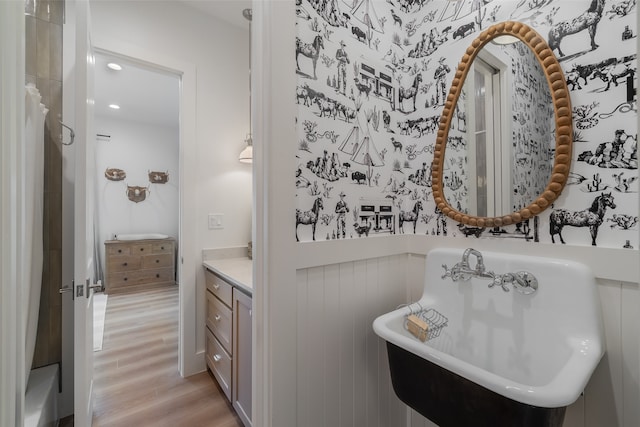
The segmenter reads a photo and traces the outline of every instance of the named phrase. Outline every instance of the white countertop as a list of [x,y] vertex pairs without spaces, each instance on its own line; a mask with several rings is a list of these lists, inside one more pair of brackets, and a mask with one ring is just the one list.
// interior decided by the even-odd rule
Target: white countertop
[[207,260],[203,261],[203,266],[214,273],[218,275],[231,284],[248,294],[252,296],[253,291],[252,260],[246,257],[242,258],[230,258]]

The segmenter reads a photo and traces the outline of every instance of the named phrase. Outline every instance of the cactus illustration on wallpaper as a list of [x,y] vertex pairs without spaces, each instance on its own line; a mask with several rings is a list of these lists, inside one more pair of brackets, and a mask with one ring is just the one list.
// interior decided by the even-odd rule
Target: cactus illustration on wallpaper
[[587,188],[589,192],[594,192],[606,190],[605,189],[609,187],[606,185],[602,186],[602,180],[599,173],[595,173],[597,174],[594,174],[590,183],[587,183]]

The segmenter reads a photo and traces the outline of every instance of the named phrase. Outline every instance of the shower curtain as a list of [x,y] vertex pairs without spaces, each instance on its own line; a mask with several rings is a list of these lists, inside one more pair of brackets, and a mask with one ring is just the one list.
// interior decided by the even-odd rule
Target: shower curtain
[[23,316],[25,328],[26,343],[25,354],[25,384],[27,384],[34,354],[35,347],[41,289],[43,261],[43,215],[44,181],[44,154],[45,118],[48,110],[41,102],[41,97],[39,91],[33,84],[26,85],[25,113],[25,155],[24,160],[23,215],[24,225],[21,271],[23,291]]

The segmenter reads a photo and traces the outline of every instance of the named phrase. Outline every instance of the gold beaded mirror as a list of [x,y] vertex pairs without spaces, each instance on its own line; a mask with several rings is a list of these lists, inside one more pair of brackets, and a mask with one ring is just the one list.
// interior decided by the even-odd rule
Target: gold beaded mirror
[[[542,37],[530,27],[523,23],[507,21],[492,26],[480,34],[471,44],[464,54],[456,71],[443,111],[438,130],[432,166],[432,178],[434,199],[439,210],[449,217],[463,224],[482,227],[496,227],[518,223],[537,215],[549,206],[558,197],[565,185],[570,168],[573,137],[572,112],[568,88],[560,66],[552,51]],[[458,103],[461,98],[466,96],[463,87],[475,60],[488,43],[504,36],[513,36],[525,45],[521,49],[530,51],[542,72],[541,79],[545,79],[553,109],[549,128],[555,128],[549,133],[552,143],[555,138],[555,145],[548,148],[550,155],[549,166],[550,176],[544,178],[540,194],[536,193],[527,204],[510,213],[499,213],[495,216],[478,216],[464,212],[459,207],[452,207],[452,198],[445,195],[445,187],[450,186],[451,180],[449,176],[443,174],[453,160],[444,161],[446,149],[458,149],[455,138],[450,138],[450,131],[454,117],[460,122],[461,113]],[[525,139],[536,139],[536,135],[519,135]],[[521,154],[520,161],[527,161],[527,153]],[[519,112],[512,106],[514,116]],[[524,120],[520,117],[521,124],[526,124]],[[495,158],[495,163],[501,162]]]

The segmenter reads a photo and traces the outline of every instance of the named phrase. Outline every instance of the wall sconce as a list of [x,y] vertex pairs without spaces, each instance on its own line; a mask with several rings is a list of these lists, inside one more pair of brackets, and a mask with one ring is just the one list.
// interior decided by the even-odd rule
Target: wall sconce
[[239,161],[242,163],[252,163],[253,154],[252,141],[251,134],[247,134],[245,141],[247,145],[242,151],[239,156]]

